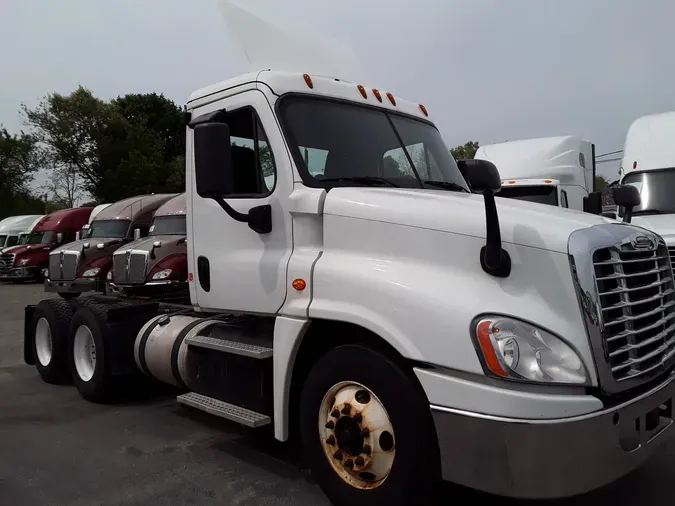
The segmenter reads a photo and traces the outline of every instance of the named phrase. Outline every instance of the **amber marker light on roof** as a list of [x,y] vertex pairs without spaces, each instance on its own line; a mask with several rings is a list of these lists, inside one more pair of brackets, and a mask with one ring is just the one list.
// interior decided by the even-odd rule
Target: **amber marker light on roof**
[[367,94],[366,90],[363,85],[360,85],[360,83],[357,87],[359,91],[364,99],[367,99]]
[[422,111],[424,115],[428,117],[428,112],[426,108],[423,104],[419,104],[419,107],[421,111]]
[[309,74],[304,74],[303,77],[305,82],[310,89],[313,89],[313,83],[311,78]]
[[373,93],[379,102],[382,102],[382,98],[380,93],[379,90],[375,89],[372,89]]
[[386,95],[389,100],[391,103],[391,104],[395,106],[396,105],[396,101],[394,97],[391,93],[387,92]]

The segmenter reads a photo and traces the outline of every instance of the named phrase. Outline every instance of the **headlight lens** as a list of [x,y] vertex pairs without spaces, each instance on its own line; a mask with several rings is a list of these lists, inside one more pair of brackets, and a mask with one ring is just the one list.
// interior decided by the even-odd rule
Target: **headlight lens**
[[560,339],[549,332],[527,323],[507,317],[496,316],[482,318],[475,327],[475,333],[484,364],[490,373],[499,377],[528,382],[547,383],[586,384],[588,377],[583,362],[574,350]]
[[159,280],[168,278],[171,275],[172,271],[171,269],[165,269],[155,273],[152,277],[153,280]]
[[83,272],[83,277],[91,277],[95,276],[99,273],[100,269],[99,267],[95,267],[87,270]]
[[20,266],[24,266],[28,264],[29,262],[29,258],[26,258],[19,260],[18,265]]

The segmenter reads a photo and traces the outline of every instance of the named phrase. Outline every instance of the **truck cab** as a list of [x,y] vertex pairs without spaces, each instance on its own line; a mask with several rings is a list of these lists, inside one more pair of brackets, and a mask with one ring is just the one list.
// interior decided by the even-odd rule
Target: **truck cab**
[[[644,116],[635,120],[629,128],[626,137],[620,170],[620,184],[635,186],[640,192],[641,204],[633,209],[631,222],[655,232],[664,238],[669,248],[673,260],[675,260],[675,200],[672,195],[675,190],[675,145],[673,141],[675,134],[675,112],[668,112],[659,114]],[[625,213],[620,206],[617,213],[622,218]]]
[[4,220],[0,221],[0,252],[5,248],[11,247],[21,243],[22,237],[26,237],[27,234],[38,220],[43,216],[41,215],[22,215],[8,218]]
[[88,207],[82,207],[55,211],[41,218],[33,226],[24,243],[4,250],[0,256],[0,279],[13,281],[42,280],[47,267],[49,252],[60,245],[74,240],[76,233],[87,220],[92,208]]
[[176,402],[252,427],[272,425],[276,439],[300,444],[315,478],[333,504],[426,504],[442,479],[495,494],[520,498],[554,498],[580,494],[618,479],[648,459],[673,433],[675,386],[675,286],[664,240],[653,232],[585,212],[494,196],[504,189],[496,165],[487,160],[454,161],[426,107],[379,88],[304,72],[261,70],[195,91],[186,105],[186,206],[189,304],[180,306],[149,300],[46,300],[26,309],[26,355],[46,382],[71,379],[84,399],[104,403],[138,372],[183,389]]
[[595,145],[589,141],[573,136],[560,136],[512,141],[482,146],[477,150],[475,158],[490,161],[498,167],[502,178],[502,188],[498,197],[511,198],[584,211],[584,198],[594,191],[595,171]]
[[152,194],[128,198],[117,202],[101,210],[91,223],[85,237],[55,249],[49,254],[49,272],[45,284],[45,291],[58,293],[65,298],[74,297],[84,292],[93,291],[104,292],[107,273],[111,270],[113,252],[122,245],[139,238],[147,236],[155,212],[158,208],[177,194]]
[[111,205],[110,203],[104,203],[94,207],[88,221],[76,235],[76,241],[86,237],[88,231],[91,226],[91,223],[102,210],[105,209]]
[[148,236],[129,243],[117,249],[113,254],[113,267],[108,272],[106,278],[112,289],[118,289],[128,293],[150,295],[175,295],[181,291],[187,291],[188,274],[187,270],[186,213],[186,194],[181,194],[162,205],[156,212],[149,230]]

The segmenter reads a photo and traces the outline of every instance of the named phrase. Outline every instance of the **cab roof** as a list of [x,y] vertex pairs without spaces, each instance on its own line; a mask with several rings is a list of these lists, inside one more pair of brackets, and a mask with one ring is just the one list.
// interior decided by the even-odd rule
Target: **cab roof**
[[[429,119],[420,104],[403,99],[384,89],[368,86],[334,77],[273,70],[259,70],[261,71],[244,74],[197,90],[190,95],[186,109],[191,110],[228,96],[228,91],[236,87],[240,88],[248,85],[253,89],[257,89],[278,96],[295,93],[341,99],[403,113],[423,119]],[[374,90],[379,91],[380,99],[378,99]],[[364,98],[359,87],[363,88]],[[392,95],[393,101],[389,98],[388,93]]]
[[161,216],[180,215],[185,215],[186,213],[187,202],[185,192],[173,198],[165,203],[160,207],[158,209],[155,214],[155,217]]
[[675,136],[675,112],[664,112],[664,113],[649,115],[638,118],[632,123],[627,132],[621,166],[621,172],[625,174],[635,170],[640,171],[675,167],[675,144],[673,140]]
[[179,194],[152,194],[137,196],[121,200],[112,204],[99,212],[96,216],[93,221],[106,220],[129,220],[134,221],[140,216],[149,212],[156,211],[159,207]]
[[54,230],[58,228],[74,228],[79,229],[87,220],[94,207],[81,207],[76,208],[57,210],[45,216],[34,225],[33,231],[43,231]]

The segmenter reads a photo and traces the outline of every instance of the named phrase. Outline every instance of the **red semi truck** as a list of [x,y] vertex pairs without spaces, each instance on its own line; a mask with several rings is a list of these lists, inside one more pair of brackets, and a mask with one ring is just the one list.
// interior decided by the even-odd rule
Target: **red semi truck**
[[93,207],[76,208],[59,210],[45,216],[34,226],[25,243],[4,250],[0,257],[0,280],[17,281],[33,280],[38,281],[44,277],[44,271],[48,265],[49,252],[60,245],[75,240],[76,233],[87,223]]

